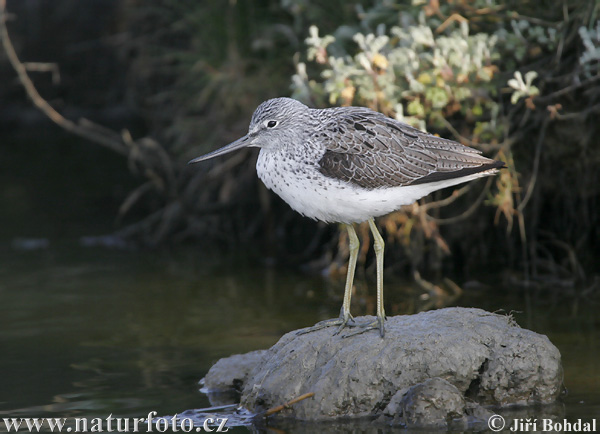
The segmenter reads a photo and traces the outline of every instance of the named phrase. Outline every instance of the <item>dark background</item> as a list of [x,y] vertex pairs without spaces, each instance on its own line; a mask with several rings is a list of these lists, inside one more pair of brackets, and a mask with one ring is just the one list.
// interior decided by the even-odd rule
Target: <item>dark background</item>
[[[307,1],[277,2],[99,1],[31,1],[7,1],[9,33],[20,61],[53,64],[58,74],[30,70],[29,75],[42,97],[68,120],[86,119],[111,130],[103,135],[120,142],[120,153],[58,127],[32,105],[6,56],[0,57],[0,123],[2,163],[2,198],[10,223],[4,226],[5,237],[48,237],[65,220],[74,220],[65,231],[71,231],[81,217],[98,221],[97,233],[115,233],[142,248],[198,240],[215,242],[218,249],[242,248],[255,257],[276,257],[280,262],[299,265],[317,257],[344,257],[337,249],[337,231],[297,216],[275,196],[266,192],[254,174],[254,152],[191,168],[184,166],[188,159],[227,143],[243,134],[253,109],[266,98],[290,94],[290,82],[298,59],[302,60],[309,25],[318,25],[321,36],[335,31],[344,47],[353,49],[343,32],[364,31],[382,24],[392,25],[413,13],[427,12],[427,5],[414,7],[377,2],[330,2],[320,6]],[[585,285],[594,280],[598,254],[598,206],[599,190],[597,125],[598,81],[576,63],[584,50],[577,31],[587,17],[586,2],[567,2],[568,16],[541,3],[522,5],[503,1],[487,21],[472,18],[472,32],[511,28],[510,18],[519,13],[558,31],[562,38],[560,47],[525,40],[516,49],[526,51],[519,64],[498,58],[498,86],[504,85],[516,70],[534,69],[542,74],[537,84],[541,91],[534,109],[523,103],[510,106],[506,87],[493,99],[502,101],[505,136],[490,139],[492,149],[509,150],[514,161],[513,191],[490,190],[492,206],[484,206],[460,224],[435,228],[435,237],[423,235],[427,228],[416,228],[410,240],[387,246],[401,274],[417,270],[432,277],[458,273],[464,277],[493,259],[501,268],[515,270],[522,278],[571,279]],[[438,218],[460,214],[478,194],[473,191],[451,206],[440,209]],[[468,4],[445,5],[428,19],[441,21],[452,12],[470,14]],[[467,138],[475,124],[454,114],[449,119]],[[49,215],[34,224],[39,230],[18,231],[20,224],[43,212]],[[525,209],[518,210],[519,202],[534,179],[533,193]],[[451,138],[452,134],[425,118],[432,131]],[[564,118],[551,118],[548,108],[559,104]],[[314,94],[312,104],[325,105],[322,95]],[[439,248],[437,234],[450,249]],[[370,256],[360,260],[364,267],[371,263]],[[499,203],[503,193],[514,197]],[[75,237],[86,233],[73,231]]]

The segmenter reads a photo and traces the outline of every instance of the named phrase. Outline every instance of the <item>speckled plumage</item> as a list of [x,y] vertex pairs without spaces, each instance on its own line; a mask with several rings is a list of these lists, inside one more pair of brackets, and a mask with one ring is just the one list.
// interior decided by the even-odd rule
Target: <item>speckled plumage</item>
[[[359,107],[346,107],[327,109],[311,109],[293,99],[279,98],[263,102],[253,114],[248,136],[274,136],[262,143],[262,137],[257,137],[255,146],[262,147],[257,162],[257,173],[266,186],[283,198],[290,206],[303,215],[326,222],[359,222],[389,213],[438,189],[495,173],[502,163],[481,156],[479,151],[449,140],[424,133],[405,124],[368,109]],[[265,122],[276,121],[278,125],[271,130],[264,128]]]
[[338,333],[350,322],[350,301],[359,242],[355,231],[351,223],[367,221],[373,234],[377,266],[377,318],[375,322],[359,326],[365,329],[378,328],[383,338],[385,313],[383,306],[383,258],[384,242],[372,218],[390,213],[436,190],[495,173],[504,164],[482,156],[480,152],[452,141],[424,133],[405,124],[368,109],[357,107],[346,107],[326,109],[311,109],[299,102],[288,98],[276,98],[264,102],[254,112],[247,135],[229,145],[191,161],[197,162],[228,153],[243,147],[260,147],[257,163],[257,174],[267,187],[275,192],[295,210],[304,215],[321,221],[346,223],[350,242],[350,256],[343,304],[340,318],[319,323],[308,331],[332,325],[339,325]]
[[482,167],[496,163],[480,155],[479,151],[449,140],[437,137],[420,131],[400,122],[368,109],[357,107],[345,107],[320,111],[323,118],[323,128],[312,139],[320,142],[326,150],[319,163],[322,173],[328,176],[342,179],[367,189],[382,188],[420,184],[458,177],[481,171]]

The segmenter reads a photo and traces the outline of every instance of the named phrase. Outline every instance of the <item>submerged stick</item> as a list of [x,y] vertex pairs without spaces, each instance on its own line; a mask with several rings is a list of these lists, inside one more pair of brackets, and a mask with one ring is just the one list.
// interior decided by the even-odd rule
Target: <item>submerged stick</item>
[[283,404],[269,409],[265,412],[264,416],[269,416],[290,407],[292,405],[303,400],[314,396],[314,392],[309,392],[291,400]]

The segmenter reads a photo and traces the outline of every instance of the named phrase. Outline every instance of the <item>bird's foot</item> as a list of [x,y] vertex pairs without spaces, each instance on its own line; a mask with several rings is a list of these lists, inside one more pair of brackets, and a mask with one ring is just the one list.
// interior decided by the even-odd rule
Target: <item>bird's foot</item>
[[349,315],[347,317],[341,316],[338,318],[326,320],[322,321],[307,329],[299,331],[295,334],[301,335],[313,332],[327,327],[338,326],[338,329],[334,332],[334,336],[340,333],[345,327],[359,329],[351,333],[341,336],[344,338],[355,336],[366,332],[370,330],[379,330],[381,336],[383,339],[385,332],[384,324],[385,316],[379,316],[374,320],[367,323],[358,323],[354,322],[354,318]]
[[[354,326],[353,322],[353,318],[350,314],[346,315],[342,315],[338,318],[330,319],[322,321],[307,329],[299,331],[295,334],[301,335],[313,332],[328,327],[334,326],[338,326],[338,328],[334,334],[335,335],[339,334],[346,326],[350,327]],[[350,320],[353,323],[349,323]]]
[[367,323],[354,323],[347,326],[354,327],[358,329],[352,333],[344,335],[343,338],[346,338],[358,335],[366,332],[370,330],[379,330],[381,338],[383,338],[385,333],[384,323],[385,319],[385,316],[377,316],[376,319]]

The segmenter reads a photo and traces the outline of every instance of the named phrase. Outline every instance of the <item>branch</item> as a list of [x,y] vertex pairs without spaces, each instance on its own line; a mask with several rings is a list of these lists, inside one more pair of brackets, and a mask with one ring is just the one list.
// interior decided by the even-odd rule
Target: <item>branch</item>
[[453,191],[451,195],[444,199],[437,201],[426,203],[420,206],[422,210],[426,212],[431,209],[441,208],[450,204],[470,190],[472,184],[467,184],[461,188]]
[[116,141],[105,135],[85,128],[65,118],[59,113],[40,95],[27,72],[27,68],[19,59],[12,43],[10,39],[6,25],[7,18],[6,13],[6,0],[0,0],[0,37],[2,40],[2,45],[10,62],[27,94],[37,108],[41,110],[48,118],[61,127],[68,131],[107,147],[120,154],[127,155],[129,152],[125,144],[121,141]]
[[479,206],[483,200],[491,185],[493,177],[488,177],[486,184],[484,188],[476,200],[472,204],[469,208],[462,213],[456,216],[448,218],[442,219],[433,217],[427,214],[425,214],[428,221],[432,221],[439,225],[446,224],[454,223],[462,220],[467,218],[474,213]]
[[56,63],[27,62],[23,64],[27,71],[46,72],[50,72],[52,77],[52,83],[57,86],[60,82],[60,72]]
[[524,197],[518,206],[517,209],[520,214],[523,211],[531,197],[535,186],[539,170],[539,165],[541,154],[542,145],[543,145],[546,133],[549,123],[550,117],[545,117],[536,146],[533,169],[532,170],[532,175],[526,192]]
[[461,144],[465,144],[472,147],[483,150],[485,152],[496,151],[502,147],[499,145],[488,144],[476,143],[464,136],[459,133],[450,122],[445,119],[442,115],[436,116]]
[[535,102],[539,104],[549,104],[553,99],[566,94],[570,94],[576,90],[580,89],[592,84],[600,79],[600,75],[596,75],[584,81],[575,83],[571,85],[554,92],[541,96],[535,98]]
[[53,64],[31,63],[24,63],[20,61],[12,43],[6,25],[7,18],[6,0],[0,0],[0,40],[11,65],[15,71],[21,84],[34,105],[52,121],[65,130],[97,144],[104,146],[128,158],[132,171],[137,169],[148,181],[132,192],[120,207],[121,216],[130,209],[133,204],[154,187],[166,199],[166,204],[158,211],[148,216],[141,221],[120,232],[121,235],[131,235],[137,231],[150,233],[154,230],[154,240],[161,238],[174,226],[180,213],[180,205],[177,199],[177,183],[175,167],[169,155],[160,144],[149,138],[134,140],[127,130],[119,133],[81,117],[77,123],[67,119],[55,110],[39,93],[28,74],[28,70],[52,71],[54,79],[58,79],[58,69]]
[[291,400],[283,404],[269,409],[265,412],[265,416],[269,416],[290,407],[292,405],[303,400],[314,396],[314,392],[309,392]]

